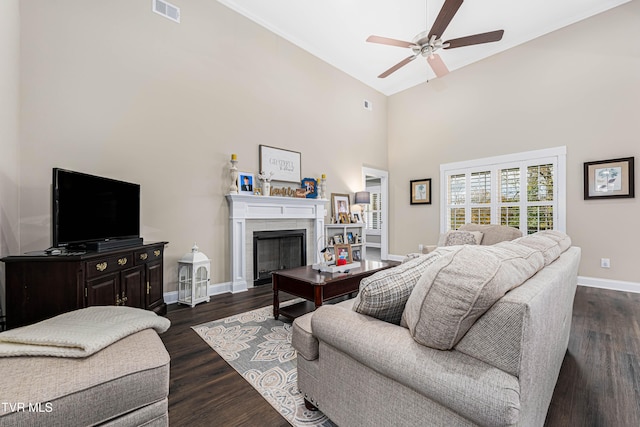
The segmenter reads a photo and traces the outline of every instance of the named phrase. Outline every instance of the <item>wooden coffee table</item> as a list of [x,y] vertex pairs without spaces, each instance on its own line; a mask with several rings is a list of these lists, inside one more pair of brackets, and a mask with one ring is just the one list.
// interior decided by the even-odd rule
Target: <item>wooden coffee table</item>
[[[327,300],[355,293],[359,290],[360,280],[377,272],[398,265],[398,262],[361,261],[361,266],[344,273],[329,273],[316,271],[310,266],[306,266],[272,272],[273,296],[273,312],[276,320],[281,315],[293,319],[309,312],[320,306]],[[279,290],[314,303],[310,305],[304,301],[300,303],[280,308]]]

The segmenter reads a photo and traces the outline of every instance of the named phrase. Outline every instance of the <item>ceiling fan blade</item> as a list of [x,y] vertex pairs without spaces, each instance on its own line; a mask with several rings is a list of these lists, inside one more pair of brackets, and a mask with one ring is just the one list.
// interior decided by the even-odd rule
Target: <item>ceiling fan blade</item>
[[449,49],[472,45],[494,42],[501,40],[504,34],[504,30],[497,30],[495,31],[473,35],[450,40],[446,41],[445,46],[448,42],[449,46],[443,48],[445,49]]
[[427,57],[427,61],[438,78],[442,77],[450,72],[438,54],[433,54]]
[[445,30],[457,12],[464,0],[446,0],[439,13],[429,33],[429,40],[434,34],[437,38],[441,38]]
[[379,36],[372,35],[367,38],[366,42],[376,43],[394,46],[401,47],[405,47],[409,48],[410,47],[415,46],[415,44],[411,42],[393,39]]
[[418,56],[416,55],[412,55],[399,62],[399,63],[390,68],[378,76],[378,78],[384,78],[396,71],[400,68],[404,66],[413,60]]

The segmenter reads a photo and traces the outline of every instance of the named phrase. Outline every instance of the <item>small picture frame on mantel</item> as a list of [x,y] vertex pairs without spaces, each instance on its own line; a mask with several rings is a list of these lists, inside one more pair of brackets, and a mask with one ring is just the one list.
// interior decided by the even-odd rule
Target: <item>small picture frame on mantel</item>
[[254,193],[254,174],[245,172],[239,172],[238,177],[238,186],[240,194],[244,194],[253,195]]

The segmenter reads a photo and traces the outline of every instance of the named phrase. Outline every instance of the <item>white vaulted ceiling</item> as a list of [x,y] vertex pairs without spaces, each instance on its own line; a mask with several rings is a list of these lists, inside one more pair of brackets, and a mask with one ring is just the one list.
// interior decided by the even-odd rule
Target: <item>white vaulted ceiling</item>
[[[323,0],[319,1],[301,0],[217,0],[225,5],[288,40],[303,49],[386,95],[390,95],[434,78],[434,73],[421,56],[383,80],[378,75],[411,54],[410,49],[365,42],[369,34],[409,41],[418,33],[430,29],[445,0]],[[501,29],[506,30],[503,39],[498,42],[437,51],[451,72],[457,69],[622,4],[631,0],[465,0],[442,36],[446,40]]]

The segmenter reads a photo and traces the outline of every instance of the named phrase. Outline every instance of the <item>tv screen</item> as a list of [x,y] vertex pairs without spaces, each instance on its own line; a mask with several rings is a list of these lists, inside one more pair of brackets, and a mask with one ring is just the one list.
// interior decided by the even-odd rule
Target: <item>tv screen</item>
[[130,183],[57,168],[53,168],[52,199],[52,247],[78,246],[90,242],[139,237],[140,231],[140,188],[138,184]]

